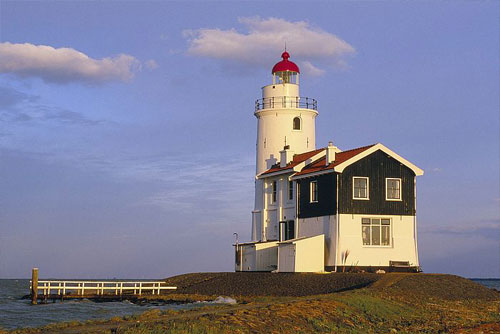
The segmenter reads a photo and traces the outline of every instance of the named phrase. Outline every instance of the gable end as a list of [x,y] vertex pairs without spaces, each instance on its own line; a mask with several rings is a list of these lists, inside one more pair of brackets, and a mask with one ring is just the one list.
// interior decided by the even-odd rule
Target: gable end
[[[414,171],[408,167],[381,150],[378,150],[347,166],[339,176],[339,213],[350,214],[367,214],[390,215],[415,215],[415,179],[416,175]],[[353,177],[369,177],[369,183],[368,189],[369,193],[368,200],[353,199]],[[386,200],[386,178],[394,178],[401,179],[401,201],[390,201]]]

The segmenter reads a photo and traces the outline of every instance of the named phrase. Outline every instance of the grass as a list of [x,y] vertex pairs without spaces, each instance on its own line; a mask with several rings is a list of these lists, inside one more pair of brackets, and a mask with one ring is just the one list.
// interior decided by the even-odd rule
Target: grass
[[[329,294],[294,297],[245,296],[245,304],[208,306],[190,310],[172,311],[151,310],[139,315],[119,317],[104,321],[90,321],[80,324],[59,324],[33,329],[25,329],[12,331],[17,334],[52,333],[64,334],[77,333],[106,333],[129,334],[195,334],[264,333],[268,334],[325,333],[365,334],[392,333],[500,333],[500,299],[498,293],[481,287],[470,281],[448,275],[435,276],[419,274],[415,275],[386,276],[371,287]],[[466,297],[460,298],[461,293]]]

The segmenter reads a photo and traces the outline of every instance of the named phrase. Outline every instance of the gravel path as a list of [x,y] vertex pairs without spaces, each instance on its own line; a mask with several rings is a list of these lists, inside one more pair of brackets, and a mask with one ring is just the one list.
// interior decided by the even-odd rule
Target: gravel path
[[218,295],[241,296],[303,296],[323,294],[349,290],[364,287],[370,285],[381,277],[380,275],[367,273],[327,273],[323,274],[309,273],[270,273],[248,272],[233,272],[231,273],[199,273],[187,274],[176,276],[166,279],[167,284],[177,286],[178,288],[175,293],[184,294]]

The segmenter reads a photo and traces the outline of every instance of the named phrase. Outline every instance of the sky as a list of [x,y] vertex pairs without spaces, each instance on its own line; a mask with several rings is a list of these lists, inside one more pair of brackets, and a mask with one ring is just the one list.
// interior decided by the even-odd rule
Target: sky
[[301,69],[301,95],[317,99],[319,115],[316,122],[317,147],[326,146],[329,140],[343,150],[380,142],[426,171],[417,181],[418,248],[423,272],[451,273],[468,277],[500,277],[500,87],[499,2],[355,2],[159,2],[155,1],[63,2],[0,1],[0,278],[28,278],[32,267],[40,268],[40,277],[73,278],[160,278],[187,272],[234,270],[233,233],[238,232],[241,241],[250,240],[254,190],[256,123],[253,101],[261,97],[260,87],[271,83],[271,68],[280,58],[284,45]]

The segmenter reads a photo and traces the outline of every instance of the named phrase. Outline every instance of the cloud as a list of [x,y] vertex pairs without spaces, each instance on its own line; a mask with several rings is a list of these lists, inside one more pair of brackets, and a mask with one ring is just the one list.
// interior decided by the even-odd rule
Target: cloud
[[153,70],[159,67],[159,66],[155,60],[151,59],[149,60],[147,60],[144,64],[147,69],[152,70]]
[[80,113],[61,108],[56,106],[44,104],[40,102],[40,97],[38,96],[19,91],[10,87],[4,87],[0,86],[0,121],[17,123],[33,121],[52,122],[68,124],[93,125],[100,123],[100,121],[92,120]]
[[140,69],[140,62],[132,56],[124,54],[111,58],[94,59],[83,53],[71,48],[56,48],[45,45],[36,45],[28,43],[20,44],[16,44],[5,42],[0,44],[0,73],[7,74],[12,74],[21,77],[36,77],[48,82],[63,84],[63,83],[76,82],[99,83],[114,81],[130,81],[134,76],[134,72]]
[[160,187],[136,203],[137,206],[158,207],[167,212],[189,216],[208,210],[218,218],[231,217],[232,221],[238,221],[242,211],[250,210],[249,205],[253,200],[252,180],[254,169],[254,165],[250,157],[233,157],[198,154],[194,155],[186,154],[158,156],[138,156],[113,152],[104,154],[88,153],[76,153],[72,156],[66,155],[63,159],[71,165],[76,165],[85,170],[99,170],[118,180],[127,180],[137,183],[150,183]]
[[446,225],[427,227],[422,228],[421,233],[454,235],[467,236],[471,237],[479,235],[488,238],[498,239],[500,236],[500,219],[496,218],[494,219],[484,219],[476,221],[472,221],[463,223],[456,223],[452,225]]
[[302,68],[302,71],[307,73],[312,76],[320,76],[324,74],[325,72],[325,70],[320,69],[316,67],[308,61],[303,61],[301,64],[300,68]]
[[308,22],[302,21],[292,22],[277,18],[262,19],[258,17],[242,18],[238,20],[249,32],[241,33],[233,29],[226,30],[205,28],[201,29],[184,31],[184,36],[189,40],[188,54],[253,65],[262,65],[269,66],[283,50],[285,42],[294,60],[302,61],[304,71],[308,72],[312,75],[321,75],[323,70],[312,64],[311,60],[318,62],[328,67],[345,68],[346,64],[344,58],[355,53],[355,49],[348,43],[333,34],[312,26]]
[[0,86],[0,110],[14,107],[19,104],[24,103],[33,102],[39,99],[39,96],[32,95],[24,93],[10,87],[4,87]]

